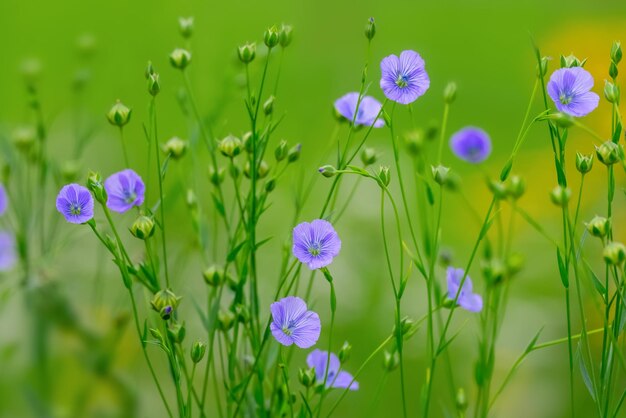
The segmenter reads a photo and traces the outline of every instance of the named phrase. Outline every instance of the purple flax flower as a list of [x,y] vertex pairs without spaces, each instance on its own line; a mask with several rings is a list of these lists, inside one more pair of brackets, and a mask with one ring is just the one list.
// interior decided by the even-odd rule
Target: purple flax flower
[[330,264],[335,256],[337,256],[341,247],[341,242],[336,232],[329,221],[318,219],[310,223],[304,222],[296,226],[293,230],[293,246],[292,250],[295,257],[301,262],[306,264],[312,270],[318,269],[326,266]]
[[321,330],[321,323],[318,314],[312,311],[308,311],[306,303],[302,299],[293,296],[289,296],[271,304],[270,308],[273,320],[270,326],[271,331],[278,342],[285,346],[289,346],[293,344],[301,348],[308,348],[314,345],[319,338]]
[[[480,312],[483,307],[483,301],[480,295],[473,293],[471,278],[467,275],[464,281],[457,301],[459,306],[471,312]],[[457,269],[452,267],[448,267],[447,274],[448,298],[454,300],[456,297],[460,285],[465,273],[463,269]]]
[[[345,371],[340,371],[340,362],[337,356],[333,352],[330,355],[330,364],[328,368],[328,374],[326,380],[326,388],[348,388],[353,391],[359,389],[359,383],[356,381],[352,382],[353,376]],[[307,365],[315,370],[316,380],[318,384],[323,384],[326,373],[328,358],[328,352],[316,349],[307,356]]]
[[385,123],[381,116],[377,120],[382,106],[380,102],[371,96],[363,96],[358,108],[358,112],[355,117],[359,93],[355,92],[350,92],[335,101],[334,105],[337,112],[350,122],[355,121],[355,125],[373,126],[377,128],[383,127]]
[[143,181],[139,175],[134,171],[130,169],[126,169],[112,175],[105,180],[104,186],[108,196],[107,203],[107,207],[113,211],[123,213],[129,210],[134,206],[139,206],[143,204],[144,200],[145,186]]
[[77,184],[70,184],[63,187],[57,196],[56,205],[57,210],[63,215],[68,222],[76,224],[81,224],[86,222],[93,218],[94,214],[94,201],[92,196],[88,189]]
[[461,159],[474,164],[484,161],[490,154],[492,150],[491,140],[488,134],[480,128],[472,127],[465,127],[452,135],[450,142],[450,146],[454,154],[458,156]]
[[587,71],[581,67],[574,67],[572,68],[563,68],[555,71],[551,76],[547,86],[547,90],[557,109],[572,116],[579,117],[587,115],[597,107],[599,102],[599,95],[590,91],[594,84],[593,76]]
[[428,89],[430,84],[430,80],[425,70],[425,63],[421,56],[416,52],[411,50],[406,50],[401,53],[399,57],[395,55],[390,55],[384,58],[381,62],[381,68],[382,76],[380,82],[380,86],[387,98],[398,103],[405,104],[411,103],[424,94]]
[[8,197],[5,189],[3,185],[1,183],[0,185],[0,216],[4,215],[8,206]]
[[6,271],[11,269],[14,265],[17,259],[16,255],[15,242],[14,236],[8,232],[0,231],[0,271]]

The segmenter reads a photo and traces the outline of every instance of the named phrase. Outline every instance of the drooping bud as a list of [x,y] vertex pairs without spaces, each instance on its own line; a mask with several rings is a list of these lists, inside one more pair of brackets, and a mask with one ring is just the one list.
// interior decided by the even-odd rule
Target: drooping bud
[[399,356],[396,350],[392,352],[385,350],[384,355],[383,361],[383,365],[384,369],[388,372],[391,372],[395,370],[399,365]]
[[171,137],[166,143],[162,145],[161,149],[166,155],[170,155],[173,159],[177,160],[183,157],[187,149],[188,142],[177,137]]
[[576,168],[581,174],[585,174],[589,172],[592,168],[593,164],[593,154],[588,155],[584,155],[580,153],[576,153]]
[[111,108],[107,114],[107,118],[109,122],[113,125],[117,126],[122,127],[127,124],[130,120],[132,110],[126,106],[118,100]]
[[367,167],[373,164],[377,161],[377,157],[376,152],[373,148],[365,147],[367,148],[364,148],[361,154],[361,160],[364,166]]
[[371,41],[374,37],[376,33],[376,28],[375,21],[373,17],[370,17],[367,22],[365,29],[365,35],[367,39]]
[[271,49],[278,45],[279,43],[279,32],[278,28],[274,25],[264,31],[264,42],[266,46],[270,49]]
[[179,31],[183,38],[188,39],[192,36],[194,28],[194,18],[192,17],[179,17]]
[[206,345],[201,342],[197,341],[193,343],[191,350],[191,356],[192,362],[196,364],[203,360],[206,350]]
[[600,216],[596,216],[589,221],[589,222],[585,224],[587,231],[592,235],[596,237],[603,238],[607,236],[609,232],[610,228],[610,223],[609,219]]
[[238,56],[241,62],[247,64],[253,61],[255,57],[256,53],[256,43],[246,43],[238,48]]
[[598,147],[596,147],[596,154],[600,162],[608,166],[616,163],[622,160],[624,155],[622,146],[608,140]]
[[167,289],[163,289],[155,293],[151,301],[151,305],[154,310],[159,313],[164,320],[169,319],[178,306],[181,298],[176,296],[171,290]]
[[145,240],[152,236],[154,232],[155,228],[155,223],[153,219],[147,216],[141,215],[135,220],[130,229],[131,234],[140,240]]
[[558,206],[563,207],[567,204],[571,196],[571,191],[568,187],[556,186],[550,194],[551,199],[554,204]]
[[457,87],[456,83],[452,82],[449,82],[446,86],[443,94],[444,102],[448,104],[452,103],[455,99],[456,97]]
[[318,170],[323,176],[329,178],[335,176],[337,171],[335,167],[331,165],[327,165],[320,167]]
[[287,158],[289,163],[292,163],[298,160],[301,154],[301,150],[302,146],[300,143],[294,146],[288,151]]
[[279,34],[279,40],[280,46],[284,48],[286,47],[291,43],[293,34],[293,29],[291,25],[287,25],[283,24],[281,27]]
[[192,57],[191,52],[181,48],[177,48],[170,54],[169,59],[172,66],[177,69],[183,70],[190,64]]
[[626,258],[626,246],[619,242],[611,242],[604,248],[603,253],[603,258],[607,264],[616,265],[621,265]]
[[219,142],[218,147],[219,151],[226,157],[233,158],[240,154],[242,147],[242,143],[240,139],[232,135],[229,135],[223,139]]

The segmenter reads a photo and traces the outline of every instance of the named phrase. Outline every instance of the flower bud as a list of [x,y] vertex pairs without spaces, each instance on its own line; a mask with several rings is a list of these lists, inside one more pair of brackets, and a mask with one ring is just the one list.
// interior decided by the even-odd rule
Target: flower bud
[[309,388],[315,385],[316,381],[316,377],[315,370],[312,368],[306,369],[300,368],[302,369],[299,369],[298,377],[299,381],[304,387]]
[[619,73],[618,70],[617,65],[615,62],[611,61],[609,65],[609,74],[612,79],[616,79]]
[[604,248],[603,253],[603,258],[607,264],[616,265],[621,265],[626,258],[626,246],[619,242],[611,242]]
[[145,240],[152,236],[154,232],[155,228],[155,223],[153,219],[147,216],[141,215],[135,220],[130,229],[131,234],[140,240]]
[[523,195],[525,191],[525,186],[526,188],[525,181],[519,176],[514,174],[510,179],[506,187],[508,194],[515,200],[519,199]]
[[610,223],[609,219],[600,216],[596,216],[589,221],[589,222],[585,224],[587,231],[592,235],[596,237],[603,238],[608,235],[610,228]]
[[[262,160],[259,165],[257,171],[257,180],[262,179],[268,175],[269,171],[269,167],[267,163],[263,160]],[[244,167],[244,174],[247,178],[251,179],[251,168],[249,160]]]
[[264,32],[264,42],[266,46],[270,49],[271,49],[278,45],[279,43],[279,32],[278,28],[274,25],[273,25]]
[[188,39],[192,36],[194,28],[194,18],[192,17],[179,17],[179,31],[183,38]]
[[224,271],[222,268],[215,265],[212,265],[203,272],[203,276],[207,284],[212,287],[217,287],[221,286],[224,282],[225,277],[224,276]]
[[237,164],[234,163],[229,166],[229,174],[232,179],[236,180],[240,177],[241,173],[241,169],[240,168]]
[[623,159],[623,150],[622,146],[608,140],[598,147],[596,147],[596,154],[600,162],[608,166],[617,163]]
[[226,157],[233,158],[240,154],[242,147],[242,143],[240,139],[232,135],[229,135],[223,139],[219,142],[218,147],[219,151]]
[[571,191],[568,187],[556,186],[550,194],[551,199],[554,204],[558,206],[563,207],[567,204],[571,196]]
[[605,97],[608,102],[615,104],[619,104],[620,96],[620,91],[619,86],[609,81],[605,81],[604,94]]
[[241,323],[245,324],[249,322],[250,320],[250,312],[247,306],[243,304],[236,304],[235,309],[236,319]]
[[177,160],[183,157],[186,151],[188,144],[188,142],[177,137],[173,137],[166,142],[166,143],[162,145],[161,149],[166,155],[170,155],[173,159]]
[[154,72],[150,74],[149,73],[147,80],[147,88],[150,95],[155,96],[160,92],[160,89],[159,74]]
[[323,176],[329,178],[335,176],[337,171],[332,165],[327,165],[320,167],[318,170]]
[[485,262],[483,265],[483,273],[488,283],[494,285],[499,284],[504,278],[506,273],[506,269],[502,261],[494,258]]
[[218,323],[219,329],[225,332],[229,330],[233,326],[236,319],[234,314],[229,310],[220,310],[218,313]]
[[619,64],[622,58],[622,52],[621,43],[618,41],[614,41],[611,48],[610,57],[612,61],[616,64]]
[[375,21],[373,17],[370,17],[367,22],[365,29],[365,35],[367,39],[371,41],[374,37],[376,33],[376,28]]
[[192,57],[191,52],[181,48],[177,48],[170,54],[169,59],[172,66],[177,69],[183,70],[190,64]]
[[63,163],[60,170],[62,178],[65,183],[70,183],[75,182],[77,178],[80,165],[79,161],[67,161]]
[[96,172],[90,171],[88,175],[87,182],[87,188],[93,193],[95,200],[102,204],[106,204],[107,200],[107,194],[103,184],[101,175]]
[[549,58],[547,57],[542,57],[539,64],[538,65],[537,72],[538,70],[538,77],[543,78],[547,73]]
[[12,138],[14,146],[20,151],[26,154],[30,152],[35,144],[37,139],[37,133],[36,129],[32,126],[23,126],[15,129],[12,134]]
[[266,192],[271,192],[275,189],[276,185],[276,178],[274,177],[271,178],[266,181],[266,182],[264,187]]
[[521,271],[523,267],[525,262],[525,258],[523,254],[518,252],[515,252],[510,255],[506,261],[506,273],[508,277],[512,277]]
[[487,184],[489,189],[493,194],[496,199],[500,199],[501,200],[506,198],[508,193],[507,186],[503,182],[496,180],[488,180]]
[[572,126],[574,122],[573,118],[571,115],[564,113],[560,112],[549,115],[549,119],[553,120],[556,124],[558,126],[561,128],[568,128]]
[[467,410],[468,404],[467,398],[465,392],[463,388],[459,388],[457,392],[455,401],[456,407],[459,412],[463,413]]
[[279,162],[286,158],[287,154],[287,141],[283,140],[281,140],[279,144],[276,148],[274,153],[276,161]]
[[210,182],[215,186],[219,186],[223,181],[225,177],[225,169],[223,168],[218,168],[217,172],[213,167],[209,167],[208,173],[209,179]]
[[191,350],[191,358],[194,364],[196,364],[203,360],[206,350],[206,345],[201,342],[197,341],[193,343]]
[[365,167],[369,166],[373,164],[377,161],[377,156],[375,150],[372,148],[368,147],[364,148],[361,154],[361,160],[363,164]]
[[578,58],[571,54],[567,56],[561,56],[560,58],[561,68],[583,67],[586,61],[586,59],[582,60],[582,61],[578,59]]
[[179,323],[175,323],[167,328],[167,333],[170,339],[176,343],[180,344],[183,342],[186,335],[186,328],[184,323],[180,324]]
[[407,150],[411,155],[415,156],[419,155],[422,151],[424,146],[424,132],[421,130],[414,130],[407,133],[404,138]]
[[377,177],[382,185],[386,187],[390,184],[390,172],[389,167],[384,166],[380,166],[377,175]]
[[593,164],[593,154],[588,155],[584,155],[580,153],[576,153],[576,168],[581,174],[585,174],[589,172],[592,168]]
[[385,350],[384,354],[383,365],[384,368],[387,372],[391,372],[395,370],[399,365],[399,356],[397,352],[397,351],[390,352],[386,350]]
[[96,49],[96,40],[92,34],[86,33],[78,37],[76,41],[76,46],[78,54],[84,58],[88,58],[93,55]]
[[238,55],[241,62],[247,64],[253,61],[255,57],[256,53],[256,43],[247,43],[238,48]]
[[433,177],[436,183],[440,184],[438,185],[443,185],[447,183],[448,178],[450,169],[441,165],[437,165],[439,166],[431,166],[431,169]]
[[264,102],[263,107],[264,114],[267,116],[273,113],[273,106],[275,99],[276,98],[272,95]]
[[338,358],[339,358],[341,364],[343,364],[349,360],[351,353],[352,349],[352,345],[348,342],[346,340],[342,346],[338,354]]
[[298,160],[300,156],[301,152],[302,145],[300,144],[296,144],[295,146],[291,148],[288,152],[287,157],[289,163],[292,163]]
[[198,203],[197,197],[195,193],[192,189],[188,189],[187,192],[185,202],[187,206],[190,210],[194,210],[197,209]]
[[150,75],[155,74],[155,71],[153,65],[151,61],[148,61],[147,65],[144,71],[144,75],[147,81],[149,79]]
[[248,153],[252,153],[252,132],[248,131],[242,136],[242,142],[244,150]]
[[132,111],[118,100],[111,108],[107,114],[107,118],[110,123],[115,126],[122,127],[127,124],[130,120],[131,114]]
[[39,78],[41,74],[42,70],[42,66],[40,61],[36,58],[30,58],[23,61],[20,66],[20,71],[24,78],[26,82],[29,86],[34,84]]
[[284,48],[288,46],[291,42],[292,41],[292,37],[293,29],[291,25],[287,25],[283,24],[281,27],[279,34],[279,40],[280,46]]
[[155,293],[151,301],[151,305],[153,309],[161,314],[162,318],[168,320],[174,310],[178,307],[181,298],[176,296],[171,290],[167,289],[163,289]]
[[457,87],[456,83],[452,82],[449,82],[446,86],[443,94],[444,102],[448,104],[452,103],[455,100],[456,96]]

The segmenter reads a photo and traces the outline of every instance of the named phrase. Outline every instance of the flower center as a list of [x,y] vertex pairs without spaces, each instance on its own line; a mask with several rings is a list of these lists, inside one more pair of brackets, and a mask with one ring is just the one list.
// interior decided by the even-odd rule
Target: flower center
[[80,215],[81,213],[81,208],[80,206],[76,204],[72,204],[70,208],[70,213],[73,215]]
[[569,104],[572,100],[572,95],[564,92],[562,93],[561,93],[559,97],[559,101],[564,105],[565,105]]
[[309,246],[308,251],[312,256],[318,256],[321,252],[321,247],[319,243],[314,243]]
[[404,88],[408,86],[408,78],[406,75],[400,74],[399,74],[395,82],[396,85],[401,88]]
[[125,202],[129,204],[134,202],[136,200],[137,196],[134,192],[131,192],[129,191],[125,193]]
[[282,330],[285,335],[290,336],[292,335],[293,331],[294,325],[293,321],[290,321],[282,327]]

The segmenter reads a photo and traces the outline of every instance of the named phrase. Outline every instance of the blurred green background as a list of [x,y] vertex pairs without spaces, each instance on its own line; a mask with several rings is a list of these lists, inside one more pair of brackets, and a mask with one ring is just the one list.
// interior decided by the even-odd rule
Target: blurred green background
[[[598,95],[607,76],[609,49],[613,40],[626,41],[626,1],[608,1],[389,1],[385,2],[291,1],[89,1],[65,0],[56,2],[4,0],[0,4],[0,43],[3,55],[0,78],[0,122],[4,135],[23,123],[32,122],[18,69],[23,59],[36,58],[42,62],[41,98],[49,134],[50,151],[62,162],[73,159],[67,152],[75,137],[74,117],[78,107],[95,134],[80,164],[82,170],[95,169],[106,175],[123,167],[117,131],[103,117],[117,98],[133,109],[132,121],[125,131],[134,164],[141,174],[146,164],[142,123],[147,122],[147,97],[143,71],[149,59],[161,74],[162,92],[158,98],[159,138],[188,137],[190,128],[175,99],[182,85],[182,76],[167,63],[172,48],[185,46],[177,27],[178,16],[195,16],[195,31],[190,45],[194,59],[189,70],[201,113],[217,115],[212,128],[218,138],[248,130],[235,47],[246,41],[260,41],[265,27],[287,22],[294,26],[294,42],[286,51],[275,112],[286,116],[275,137],[303,143],[302,160],[294,170],[308,176],[317,168],[335,125],[331,103],[342,94],[358,90],[367,47],[362,31],[367,17],[375,17],[378,31],[371,48],[369,93],[381,100],[378,63],[383,56],[414,48],[424,57],[431,80],[430,91],[413,106],[420,127],[441,119],[441,93],[448,80],[458,83],[458,97],[450,113],[449,133],[467,124],[480,126],[492,135],[494,152],[484,169],[495,177],[508,156],[522,120],[535,76],[531,35],[556,68],[560,54],[588,57],[587,69],[594,75]],[[378,191],[365,183],[337,228],[343,242],[342,254],[333,265],[339,302],[336,341],[349,340],[355,348],[347,370],[354,370],[393,328],[393,300],[383,258],[378,217]],[[557,272],[553,246],[520,220],[516,221],[514,249],[526,253],[526,269],[515,279],[497,355],[495,386],[534,334],[543,326],[542,341],[566,336],[563,290]],[[113,386],[123,381],[137,392],[140,417],[163,416],[132,328],[128,326],[115,350],[113,370],[120,382],[112,383],[84,370],[90,356],[72,336],[59,331],[50,338],[57,416],[71,416],[81,400],[89,416],[117,416]],[[81,322],[98,333],[111,328],[114,317],[128,311],[127,296],[109,260],[102,258],[87,230],[61,225],[58,232],[70,235],[50,267],[50,277],[70,300]],[[568,417],[567,350],[563,345],[532,353],[493,409],[493,417]],[[31,399],[23,383],[33,374],[28,353],[29,330],[16,281],[9,275],[0,279],[3,297],[0,307],[0,417],[32,416]],[[556,183],[546,126],[534,126],[513,171],[527,179],[528,191],[519,203],[556,238],[560,236],[560,211],[550,203],[548,193]],[[200,262],[183,238],[191,234],[178,181],[194,174],[205,180],[207,170],[191,174],[184,163],[172,168],[167,188],[172,203],[168,216],[172,251],[176,268],[175,288],[189,300],[204,293]],[[290,176],[277,189],[272,206],[261,225],[261,235],[276,237],[263,251],[261,270],[268,283],[263,290],[267,307],[274,288],[282,242],[290,236],[295,182]],[[360,378],[361,390],[348,396],[336,416],[399,416],[398,372],[386,382],[377,409],[370,404],[382,374],[381,360],[376,360]],[[455,265],[465,264],[479,227],[457,194],[450,194],[444,209],[443,244],[452,251]],[[458,382],[473,401],[473,363],[477,353],[476,317],[463,312],[454,325],[466,327],[451,349]],[[410,414],[417,417],[420,387],[425,375],[425,339],[423,329],[410,342],[407,349]],[[462,175],[464,192],[482,215],[490,200],[481,172],[457,160],[446,149],[443,161]],[[605,211],[605,172],[597,167],[588,177],[581,218],[586,220]],[[425,313],[424,283],[415,274],[404,302],[405,312],[415,318]],[[585,122],[602,135],[610,135],[610,107],[604,102]],[[317,216],[330,183],[319,179],[301,221]],[[377,148],[385,165],[393,163],[388,133],[385,128],[374,132],[368,144]],[[591,153],[595,142],[591,136],[575,131],[569,136],[570,163],[575,151]],[[96,54],[87,63],[76,56],[76,40],[85,33],[96,38]],[[320,280],[315,287],[314,304],[325,324],[329,320],[326,284]],[[71,86],[78,69],[89,68],[90,79],[81,102],[76,102]],[[591,399],[577,371],[576,403],[584,417],[593,412]],[[191,339],[203,337],[191,302],[183,305]],[[625,239],[623,226],[624,193],[616,197],[616,240]],[[407,111],[397,109],[401,133],[410,128]],[[589,298],[589,328],[598,327],[594,303]],[[483,287],[478,262],[471,272],[479,292]],[[445,401],[448,396],[440,373],[436,392]],[[596,242],[586,244],[590,259],[601,251]],[[296,353],[292,373],[305,358],[305,353]],[[130,225],[132,218],[120,217],[120,225]],[[625,184],[622,172],[617,177],[619,190]],[[443,416],[438,402],[432,416]],[[199,198],[208,205],[208,195]]]

